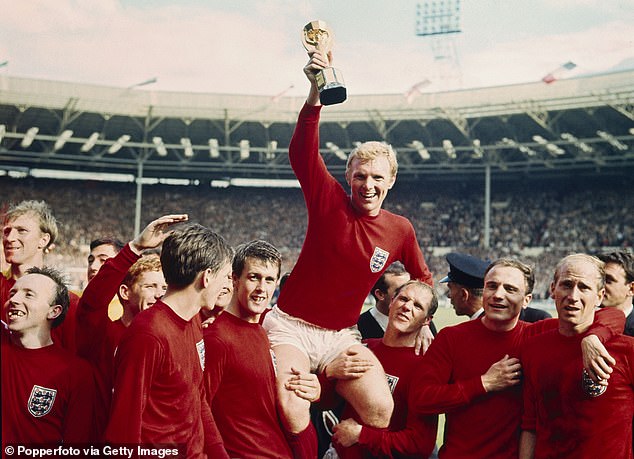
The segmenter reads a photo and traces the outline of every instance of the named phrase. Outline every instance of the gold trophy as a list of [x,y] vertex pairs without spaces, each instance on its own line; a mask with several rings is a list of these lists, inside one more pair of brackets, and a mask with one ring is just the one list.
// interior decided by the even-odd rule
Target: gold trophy
[[[330,105],[340,103],[346,100],[347,94],[342,75],[337,69],[331,67],[327,67],[316,73],[316,79],[320,96],[320,102],[324,105]],[[331,49],[333,39],[332,32],[324,21],[318,20],[309,23],[304,26],[302,36],[303,47],[309,52],[320,51],[327,55]]]

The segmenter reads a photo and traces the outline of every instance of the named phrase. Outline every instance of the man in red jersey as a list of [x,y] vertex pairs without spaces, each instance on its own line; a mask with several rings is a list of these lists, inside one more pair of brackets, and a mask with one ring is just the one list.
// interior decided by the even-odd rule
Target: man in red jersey
[[358,379],[337,381],[337,390],[356,410],[366,425],[383,428],[388,426],[393,406],[388,386],[381,365],[368,349],[360,344],[360,335],[356,326],[365,298],[386,267],[396,260],[402,261],[411,277],[432,284],[432,277],[426,265],[412,225],[407,219],[382,209],[383,202],[396,180],[397,164],[394,152],[390,146],[381,142],[367,142],[356,148],[348,159],[345,177],[351,189],[350,196],[329,172],[319,152],[319,116],[321,108],[315,73],[329,65],[329,57],[320,51],[309,53],[309,62],[303,69],[310,83],[310,93],[300,113],[289,149],[290,163],[301,185],[308,212],[308,227],[302,250],[275,307],[266,316],[263,323],[276,355],[278,372],[277,391],[287,429],[297,435],[306,435],[306,441],[316,443],[316,439],[310,428],[309,403],[284,389],[292,368],[302,371],[322,372],[325,366],[342,352],[353,348],[363,357],[372,360],[375,365]]
[[[333,443],[340,459],[367,457],[429,457],[435,445],[437,426],[437,416],[409,416],[408,399],[412,374],[422,357],[414,352],[417,335],[422,327],[430,322],[438,306],[437,296],[430,286],[414,279],[397,288],[389,307],[389,319],[383,338],[370,339],[363,341],[383,365],[395,405],[388,431],[364,426],[358,422],[358,417],[348,405],[343,413],[341,422],[334,427]],[[345,373],[337,372],[336,365],[331,374],[330,366],[325,368],[328,379],[347,377]],[[355,377],[359,374],[351,371],[351,376]]]
[[[143,250],[158,248],[168,234],[170,226],[187,220],[187,215],[166,215],[151,222],[138,236],[123,247],[114,257],[107,260],[88,284],[79,301],[77,316],[77,333],[78,355],[93,363],[99,376],[100,390],[105,413],[109,412],[112,384],[115,351],[125,330],[139,312],[150,307],[164,295],[166,286],[158,255],[153,254],[142,256]],[[112,299],[117,294],[123,306],[123,315],[117,321],[111,321],[108,315],[108,310]]]
[[215,304],[219,294],[228,280],[232,250],[224,239],[209,229],[197,224],[191,224],[172,231],[162,243],[161,266],[168,286],[165,296],[150,308],[140,312],[123,334],[115,355],[115,372],[111,414],[105,435],[105,441],[117,444],[169,445],[177,448],[189,458],[217,457],[223,450],[221,443],[211,441],[218,436],[210,410],[204,395],[203,377],[205,350],[199,313],[204,305]]
[[[225,312],[204,332],[206,354],[205,383],[213,416],[221,435],[227,457],[238,457],[246,459],[281,459],[294,457],[281,426],[277,409],[274,362],[267,336],[259,321],[261,315],[271,303],[280,274],[282,257],[279,251],[267,241],[255,240],[237,247],[232,264],[233,294]],[[312,381],[312,401],[319,393],[319,384],[315,376],[308,373]]]
[[[10,265],[9,269],[0,276],[0,304],[4,304],[9,299],[9,291],[14,284],[30,267],[43,267],[45,255],[51,250],[58,235],[57,223],[48,204],[43,201],[26,200],[9,208],[3,219],[3,247],[5,260]],[[76,312],[79,296],[69,291],[70,303],[65,319],[61,325],[53,329],[52,334],[53,342],[73,352],[76,350],[75,336],[76,324]]]
[[116,238],[106,237],[91,240],[90,247],[90,252],[87,259],[87,280],[91,281],[96,275],[108,259],[113,258],[122,250],[125,244]]
[[[485,313],[481,318],[441,330],[425,355],[415,377],[414,390],[410,392],[410,410],[418,415],[446,413],[446,420],[443,444],[439,451],[439,457],[499,458],[517,458],[522,408],[520,350],[529,337],[557,328],[557,320],[551,319],[530,324],[518,320],[522,307],[531,301],[535,275],[530,267],[516,260],[503,258],[492,262],[485,272],[483,297]],[[623,331],[624,315],[607,311],[601,314],[601,323],[610,327],[596,326],[591,330],[605,340]],[[603,349],[594,353],[603,356],[613,363],[613,359]],[[584,343],[594,343],[597,336],[585,337]]]
[[522,354],[524,373],[524,411],[521,436],[520,457],[524,459],[539,458],[632,458],[632,419],[634,415],[634,337],[618,336],[605,345],[616,362],[607,385],[594,384],[584,373],[580,342],[590,329],[595,319],[595,309],[601,305],[605,291],[605,278],[604,263],[597,258],[584,254],[574,254],[563,258],[558,264],[549,290],[557,308],[559,327],[534,339],[529,340]]
[[79,443],[85,444],[95,440],[93,423],[96,399],[94,378],[90,365],[67,350],[53,344],[50,331],[62,323],[68,310],[69,302],[68,292],[60,273],[50,268],[33,267],[22,273],[9,292],[9,298],[4,306],[4,313],[7,318],[7,329],[2,328],[2,367],[2,452],[9,451],[5,448],[8,444],[25,446],[47,444],[51,445]]

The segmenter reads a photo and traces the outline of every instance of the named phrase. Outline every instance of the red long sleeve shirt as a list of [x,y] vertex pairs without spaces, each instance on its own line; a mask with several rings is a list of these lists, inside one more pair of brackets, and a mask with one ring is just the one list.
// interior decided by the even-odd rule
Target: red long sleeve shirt
[[319,151],[319,116],[321,107],[305,104],[300,114],[289,149],[290,162],[301,185],[308,212],[308,227],[304,243],[296,264],[280,295],[278,305],[283,311],[320,327],[335,330],[346,328],[356,324],[364,301],[374,284],[388,265],[397,260],[402,261],[410,275],[431,285],[434,280],[425,262],[412,225],[407,219],[384,210],[374,217],[359,214],[352,207],[350,198],[342,187],[328,171]]

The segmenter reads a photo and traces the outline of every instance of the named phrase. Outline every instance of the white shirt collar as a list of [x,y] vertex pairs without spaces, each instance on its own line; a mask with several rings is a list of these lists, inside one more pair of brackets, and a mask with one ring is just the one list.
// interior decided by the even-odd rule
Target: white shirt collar
[[484,310],[485,309],[481,308],[473,314],[470,318],[470,320],[473,320],[479,318],[484,312]]
[[370,313],[384,331],[385,331],[389,320],[388,316],[384,314],[375,307],[372,307],[369,311],[370,311]]

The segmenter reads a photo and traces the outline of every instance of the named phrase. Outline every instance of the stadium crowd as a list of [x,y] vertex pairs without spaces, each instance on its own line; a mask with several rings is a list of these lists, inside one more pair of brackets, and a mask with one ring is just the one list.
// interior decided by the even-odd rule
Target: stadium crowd
[[[518,256],[535,266],[537,280],[536,298],[546,298],[551,269],[564,254],[577,251],[596,253],[605,248],[634,247],[634,193],[630,187],[617,183],[585,183],[583,188],[576,189],[547,182],[511,187],[493,193],[491,215],[490,250],[483,249],[484,201],[482,192],[448,187],[441,190],[409,187],[394,187],[384,208],[406,216],[412,223],[431,270],[439,280],[445,266],[444,253],[449,250],[461,250],[483,258],[493,259],[503,256]],[[232,245],[255,239],[264,239],[274,244],[284,255],[283,271],[290,271],[299,253],[306,232],[306,212],[300,189],[179,187],[163,185],[144,186],[141,222],[147,222],[155,215],[187,211],[191,219],[212,228],[225,236]],[[60,222],[60,232],[63,236],[49,256],[49,263],[80,273],[72,279],[76,289],[84,285],[83,269],[90,241],[98,235],[110,235],[126,241],[133,233],[135,188],[132,184],[35,179],[13,179],[3,176],[0,180],[5,206],[26,199],[47,200]],[[263,208],[267,209],[265,222],[256,217]]]

